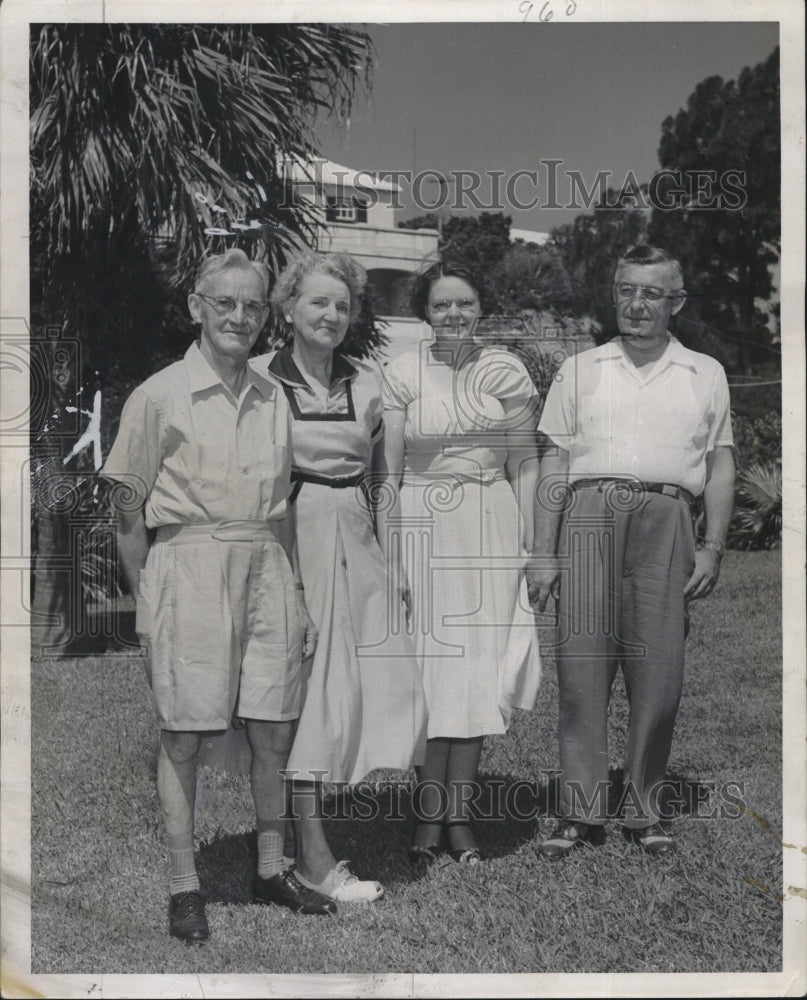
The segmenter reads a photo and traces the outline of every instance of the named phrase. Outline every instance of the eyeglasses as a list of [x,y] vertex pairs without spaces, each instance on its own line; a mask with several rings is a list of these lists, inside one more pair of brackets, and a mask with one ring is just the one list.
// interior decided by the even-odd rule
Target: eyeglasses
[[640,298],[648,302],[659,302],[665,299],[672,299],[681,297],[682,290],[678,290],[671,293],[666,293],[663,289],[652,286],[647,286],[624,283],[621,283],[615,286],[615,291],[617,298],[624,300],[632,300],[638,293]]
[[[201,293],[195,292],[198,297],[208,302],[219,316],[225,316],[234,312],[238,304],[236,300],[230,297],[222,296],[212,296]],[[269,303],[249,300],[242,303],[243,311],[246,318],[252,321],[258,320],[267,307]]]
[[452,301],[442,300],[429,304],[429,308],[433,313],[438,315],[448,313],[452,306],[456,306],[459,312],[471,312],[478,306],[478,299],[468,298],[461,299]]

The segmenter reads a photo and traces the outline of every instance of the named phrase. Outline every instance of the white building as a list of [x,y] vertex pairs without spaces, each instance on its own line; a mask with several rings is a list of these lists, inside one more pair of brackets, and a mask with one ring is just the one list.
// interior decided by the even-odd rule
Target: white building
[[[293,183],[296,196],[313,206],[317,224],[316,247],[323,252],[348,252],[366,268],[376,313],[383,325],[388,344],[383,353],[389,358],[431,336],[428,326],[410,315],[408,304],[410,279],[421,267],[425,258],[438,250],[439,232],[435,229],[402,229],[397,226],[399,213],[403,208],[400,197],[402,189],[396,184],[365,171],[360,171],[323,159],[317,159],[310,162],[284,161],[281,167],[285,177]],[[542,245],[549,237],[548,233],[511,229],[511,239]]]
[[541,246],[545,244],[550,238],[551,234],[546,232],[510,228],[510,236],[512,241],[521,240],[525,242]]
[[286,170],[286,176],[293,182],[296,195],[315,206],[318,219],[317,247],[321,252],[339,251],[349,253],[366,268],[378,311],[382,316],[395,317],[406,316],[407,281],[421,266],[424,258],[438,249],[438,231],[433,229],[398,229],[397,224],[401,190],[398,185],[365,171],[357,171],[326,160],[318,159],[309,164],[293,163]]

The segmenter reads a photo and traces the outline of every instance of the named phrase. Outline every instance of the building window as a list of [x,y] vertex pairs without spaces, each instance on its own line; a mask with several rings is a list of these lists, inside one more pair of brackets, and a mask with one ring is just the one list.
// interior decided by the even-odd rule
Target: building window
[[348,197],[326,196],[326,221],[345,224],[362,223],[367,223],[367,204],[355,197]]

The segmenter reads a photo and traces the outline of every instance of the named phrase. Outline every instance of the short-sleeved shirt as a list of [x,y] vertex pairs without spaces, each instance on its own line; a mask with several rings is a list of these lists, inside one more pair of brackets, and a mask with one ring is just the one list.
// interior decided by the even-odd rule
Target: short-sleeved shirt
[[247,366],[244,386],[237,400],[203,356],[197,343],[192,344],[182,359],[155,374],[134,390],[124,406],[116,439],[102,470],[105,476],[132,484],[145,504],[146,527],[207,523],[225,520],[276,520],[284,517],[290,485],[290,421],[286,402],[276,385]]
[[382,432],[381,380],[377,369],[369,363],[346,357],[338,351],[334,353],[330,387],[325,387],[303,375],[294,361],[290,348],[285,348],[254,359],[251,363],[257,372],[278,382],[286,398],[292,418],[293,468],[298,471],[330,479],[361,475],[370,465],[373,447]]
[[732,445],[729,392],[724,369],[713,357],[687,349],[672,336],[663,355],[653,364],[637,368],[626,354],[620,339],[570,357],[562,364],[550,389],[539,424],[539,430],[570,455],[569,480],[608,476],[632,478],[644,481],[668,483],[684,487],[696,496],[702,494],[706,480],[706,457],[715,447]]
[[[519,427],[531,436],[535,428],[533,402],[537,391],[521,360],[506,350],[482,347],[473,359],[456,369],[436,358],[427,342],[419,350],[402,354],[384,369],[384,409],[403,409],[406,413],[404,436],[404,483],[443,474],[468,476],[486,481],[498,477],[507,458],[505,434]],[[505,407],[510,403],[516,403],[507,413]]]

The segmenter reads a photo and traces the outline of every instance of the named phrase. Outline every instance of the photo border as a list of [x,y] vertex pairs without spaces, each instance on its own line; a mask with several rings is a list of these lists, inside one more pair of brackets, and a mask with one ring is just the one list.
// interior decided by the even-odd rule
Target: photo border
[[[778,20],[781,26],[782,218],[781,295],[783,422],[783,567],[784,671],[783,675],[784,891],[783,972],[751,974],[542,974],[425,976],[420,974],[307,976],[37,975],[30,974],[30,798],[30,640],[25,599],[30,563],[30,497],[24,470],[29,448],[26,436],[4,435],[2,442],[2,590],[0,594],[2,709],[1,812],[2,934],[2,992],[4,996],[246,996],[532,996],[611,996],[802,995],[807,987],[807,819],[805,717],[805,513],[804,186],[804,13],[802,5],[784,0],[756,3],[642,2],[615,0],[607,5],[610,21],[721,21]],[[522,21],[525,7],[517,1],[477,0],[472,4],[438,0],[412,0],[395,8],[378,2],[342,2],[336,7],[325,0],[282,0],[272,3],[173,2],[6,0],[0,9],[0,64],[3,68],[0,107],[0,224],[3,251],[0,278],[0,346],[28,337],[28,24],[58,21],[230,21],[235,9],[239,20],[377,22],[476,21]],[[3,367],[2,416],[25,413],[28,403],[28,370]],[[578,0],[575,18],[581,21],[598,21],[602,5]]]

